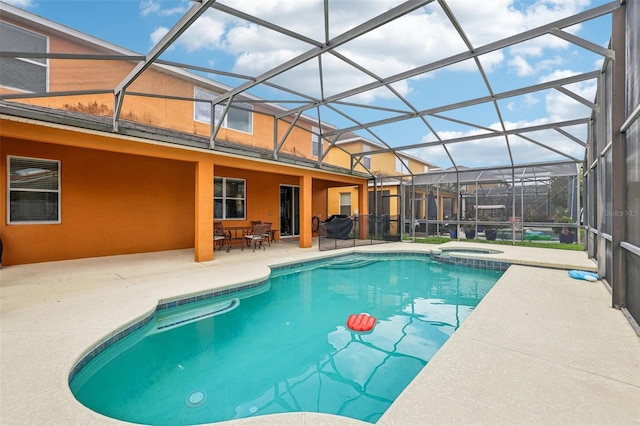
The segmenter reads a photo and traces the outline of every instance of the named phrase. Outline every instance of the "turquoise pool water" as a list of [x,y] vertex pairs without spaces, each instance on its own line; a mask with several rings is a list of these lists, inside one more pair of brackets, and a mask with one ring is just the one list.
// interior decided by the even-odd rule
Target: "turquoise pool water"
[[[464,320],[499,278],[503,272],[439,264],[426,257],[406,256],[379,257],[349,256],[273,273],[268,284],[251,294],[234,296],[207,302],[170,310],[105,350],[77,373],[69,386],[79,401],[96,412],[124,421],[148,424],[200,424],[273,413],[306,411],[329,413],[375,422]],[[345,328],[349,314],[367,312],[379,320],[370,333],[355,333]],[[190,323],[188,318],[203,318]]]

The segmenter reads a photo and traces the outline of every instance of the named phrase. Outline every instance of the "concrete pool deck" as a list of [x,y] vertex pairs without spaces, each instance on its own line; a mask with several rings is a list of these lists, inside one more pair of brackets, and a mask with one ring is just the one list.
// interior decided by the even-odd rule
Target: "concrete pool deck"
[[[595,265],[583,252],[451,242],[445,245],[495,249],[504,253],[480,256],[514,263],[464,323],[376,423],[385,426],[471,424],[502,425],[524,424],[539,425],[640,425],[640,338],[622,312],[611,308],[611,295],[603,283],[572,280],[565,270],[526,266],[520,263],[576,269],[595,269]],[[68,387],[68,376],[75,363],[97,343],[154,310],[159,301],[263,279],[269,272],[269,266],[357,251],[431,251],[432,245],[397,243],[320,252],[315,248],[301,249],[294,243],[281,242],[259,251],[233,249],[230,253],[217,252],[215,261],[199,263],[193,262],[193,249],[5,267],[0,272],[0,425],[103,425],[124,424],[90,411],[75,400]],[[247,425],[361,425],[369,424],[341,417],[311,413],[296,413],[249,418],[224,423]]]

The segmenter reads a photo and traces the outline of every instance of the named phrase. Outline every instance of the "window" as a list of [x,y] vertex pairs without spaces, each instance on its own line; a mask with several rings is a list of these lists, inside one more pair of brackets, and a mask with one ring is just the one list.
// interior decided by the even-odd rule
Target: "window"
[[[365,155],[362,160],[362,163],[364,167],[368,170],[372,169],[371,168],[371,158],[369,155]],[[367,152],[370,151],[370,146],[368,145],[363,145],[363,152]]]
[[[35,92],[47,92],[47,59],[43,58],[3,58],[0,62],[0,86],[3,86],[24,91]],[[5,51],[39,53],[47,53],[47,49],[48,41],[46,37],[9,24],[5,22],[0,22],[0,51]]]
[[405,165],[403,161],[398,157],[396,157],[396,172],[403,174],[409,174],[409,170],[408,169]]
[[[252,111],[252,106],[248,104],[234,102],[228,111],[222,123],[222,127],[240,131],[248,133],[252,133],[252,120],[253,116]],[[194,120],[209,124],[211,123],[211,104],[208,102],[194,102]],[[213,100],[219,95],[196,87],[194,93],[195,98],[200,99]],[[216,105],[215,110],[215,125],[219,123],[224,111],[224,105]]]
[[245,219],[246,189],[245,180],[241,179],[224,178],[220,177],[214,177],[214,219]]
[[312,155],[317,158],[320,154],[319,129],[318,127],[312,127],[312,132],[311,136],[312,140]]
[[9,202],[8,223],[59,223],[60,213],[60,161],[16,157],[8,156],[9,184]]
[[340,214],[343,215],[351,215],[351,193],[340,193]]

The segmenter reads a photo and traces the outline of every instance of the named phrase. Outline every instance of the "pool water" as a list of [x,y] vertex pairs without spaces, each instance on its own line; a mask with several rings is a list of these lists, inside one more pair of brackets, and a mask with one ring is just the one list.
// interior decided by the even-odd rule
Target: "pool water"
[[[176,327],[159,328],[155,320],[104,351],[77,374],[70,385],[77,399],[92,410],[120,420],[148,424],[199,424],[276,413],[304,411],[330,413],[374,423],[459,326],[499,278],[503,272],[439,264],[426,257],[374,257],[350,256],[272,274],[267,292],[243,298],[218,315]],[[349,314],[365,312],[379,319],[371,333],[355,333],[345,327]]]

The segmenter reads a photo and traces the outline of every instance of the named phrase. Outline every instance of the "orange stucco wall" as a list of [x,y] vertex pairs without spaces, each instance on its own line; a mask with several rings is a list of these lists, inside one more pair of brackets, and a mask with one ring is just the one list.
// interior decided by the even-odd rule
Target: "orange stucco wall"
[[[197,261],[212,260],[213,198],[212,176],[241,178],[247,181],[246,220],[225,222],[230,226],[247,224],[253,220],[272,221],[276,229],[279,224],[279,185],[300,185],[303,176],[313,187],[308,206],[301,207],[302,221],[310,223],[312,214],[326,206],[326,201],[319,201],[319,206],[313,205],[318,200],[325,200],[328,187],[363,184],[364,179],[268,162],[163,144],[145,142],[108,133],[94,132],[15,120],[0,121],[0,208],[5,217],[0,223],[0,235],[5,245],[3,265],[41,262],[46,261],[185,248],[195,248]],[[7,159],[9,155],[56,160],[61,161],[61,224],[8,224],[7,205]],[[304,243],[309,244],[311,235],[305,235]]]
[[194,163],[64,146],[6,138],[2,138],[0,157],[2,168],[3,191],[6,191],[7,155],[61,160],[61,222],[56,224],[15,224],[3,226],[1,235],[4,245],[3,264],[27,263],[194,247]]
[[[351,166],[351,157],[341,149],[333,146],[328,152],[325,158],[327,163],[333,164],[349,169]],[[354,144],[349,143],[349,144],[340,145],[344,148],[350,149],[354,152],[358,152],[362,150],[362,143]],[[365,172],[365,170],[362,166],[358,164],[354,169],[361,172]]]
[[326,182],[322,182],[314,181],[313,192],[313,205],[314,209],[311,216],[318,216],[322,219],[325,219],[329,216],[327,215],[328,209],[328,198],[329,200],[328,192],[329,184]]

